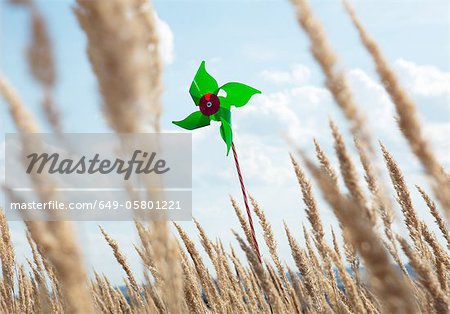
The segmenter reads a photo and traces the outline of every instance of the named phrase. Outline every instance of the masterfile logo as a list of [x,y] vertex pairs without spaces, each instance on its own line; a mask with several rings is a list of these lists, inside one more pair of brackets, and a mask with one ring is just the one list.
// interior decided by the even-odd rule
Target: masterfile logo
[[30,220],[110,220],[155,219],[157,213],[158,219],[179,220],[191,220],[192,184],[192,170],[191,135],[178,133],[162,134],[145,133],[137,134],[103,134],[7,134],[5,149],[5,183],[8,188],[6,210],[7,218],[11,220],[25,219]]
[[141,173],[148,174],[152,173],[159,174],[163,174],[170,170],[166,165],[165,159],[156,159],[157,153],[153,152],[149,153],[140,150],[136,150],[132,153],[132,157],[128,161],[118,158],[114,160],[107,159],[100,159],[99,152],[92,157],[83,156],[77,160],[66,158],[61,158],[60,154],[56,153],[51,154],[45,153],[40,154],[32,153],[25,157],[30,160],[26,171],[29,175],[33,171],[36,165],[36,172],[41,174],[47,164],[49,164],[48,171],[49,174],[57,173],[62,174],[70,174],[74,173],[81,174],[93,174],[97,173],[104,174],[108,174],[114,172],[118,174],[124,174],[124,180],[128,180],[132,173],[141,174]]

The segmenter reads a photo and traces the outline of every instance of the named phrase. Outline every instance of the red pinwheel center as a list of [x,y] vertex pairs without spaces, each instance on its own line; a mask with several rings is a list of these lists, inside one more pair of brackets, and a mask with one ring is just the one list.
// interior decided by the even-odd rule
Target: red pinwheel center
[[207,116],[210,116],[214,114],[218,111],[220,107],[220,103],[219,99],[217,95],[210,93],[206,93],[200,100],[199,105],[201,113],[202,113]]

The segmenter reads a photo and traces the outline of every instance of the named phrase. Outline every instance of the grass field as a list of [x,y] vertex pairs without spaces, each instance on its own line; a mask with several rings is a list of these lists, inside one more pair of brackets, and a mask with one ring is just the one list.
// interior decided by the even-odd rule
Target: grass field
[[[367,116],[360,109],[321,24],[305,0],[292,0],[292,6],[300,26],[308,36],[312,54],[326,77],[325,84],[347,120],[352,137],[344,138],[337,124],[330,119],[330,128],[337,164],[332,163],[318,142],[314,140],[316,158],[298,148],[291,153],[292,170],[297,178],[308,220],[302,230],[291,230],[285,225],[285,238],[275,239],[270,222],[256,199],[251,198],[251,208],[264,233],[258,235],[269,252],[260,263],[256,255],[248,220],[235,199],[230,202],[241,225],[232,227],[236,240],[228,250],[228,244],[209,237],[199,221],[195,221],[199,234],[187,234],[180,225],[166,222],[135,222],[140,241],[135,247],[144,265],[145,283],[135,279],[137,270],[131,269],[112,233],[99,229],[125,274],[124,288],[114,287],[102,274],[88,279],[80,248],[84,244],[76,242],[73,224],[67,221],[27,221],[25,230],[32,252],[27,267],[17,263],[6,218],[0,213],[0,257],[2,273],[0,281],[0,309],[2,313],[405,313],[450,313],[450,236],[447,224],[450,218],[450,175],[441,166],[425,136],[413,101],[402,87],[377,44],[366,31],[349,4],[343,4],[375,66],[378,76],[394,105],[399,129],[423,168],[430,191],[418,185],[416,190],[409,190],[400,166],[395,158],[367,127]],[[118,133],[141,132],[148,123],[155,132],[160,130],[162,79],[163,66],[158,53],[159,40],[156,31],[154,11],[145,0],[99,1],[78,0],[74,12],[87,38],[88,54],[103,100],[103,111],[112,129]],[[12,0],[10,5],[21,5],[29,10],[33,34],[27,54],[32,76],[40,83],[44,94],[42,109],[54,132],[61,132],[63,126],[53,99],[55,80],[52,50],[44,18],[31,0]],[[15,88],[0,75],[0,92],[9,108],[11,117],[20,133],[40,133],[40,127]],[[329,205],[339,223],[339,230],[331,230],[333,242],[327,242],[325,235],[329,229],[322,223],[317,196]],[[436,226],[426,225],[412,202],[412,193],[423,197],[421,208],[428,210],[435,219]],[[290,268],[277,254],[277,241],[288,241],[296,268]],[[34,179],[35,186],[52,186],[51,180],[41,177]],[[403,238],[395,230],[402,223],[409,235]],[[52,191],[40,194],[42,201],[53,199]],[[295,238],[303,233],[306,245],[302,248]],[[396,206],[401,209],[402,219],[393,219]],[[352,158],[350,145],[357,149],[359,160]],[[234,250],[243,250],[247,259],[240,259]],[[199,236],[203,247],[196,247],[193,240]],[[382,173],[389,173],[390,181],[383,180]],[[364,171],[364,178],[356,171],[360,166]],[[377,161],[381,154],[384,164],[382,168]],[[388,194],[392,187],[396,195]],[[204,265],[213,264],[211,270]],[[5,193],[12,193],[6,186]]]

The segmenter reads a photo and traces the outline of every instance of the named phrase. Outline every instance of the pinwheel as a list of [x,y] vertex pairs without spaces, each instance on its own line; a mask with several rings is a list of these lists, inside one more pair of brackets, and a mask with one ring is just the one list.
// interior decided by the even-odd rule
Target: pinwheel
[[[219,87],[217,81],[205,70],[205,61],[203,61],[200,66],[190,86],[189,92],[195,104],[199,110],[194,112],[181,121],[173,121],[174,124],[188,130],[192,130],[210,125],[211,120],[221,122],[220,131],[221,136],[227,146],[227,156],[232,145],[233,137],[231,123],[231,106],[238,107],[244,107],[253,95],[261,93],[259,90],[241,83],[235,82],[230,82]],[[224,92],[225,96],[219,95],[220,90]]]
[[179,121],[173,121],[174,124],[188,130],[192,130],[210,125],[211,121],[216,121],[221,123],[220,132],[222,138],[226,144],[227,148],[227,155],[229,154],[230,148],[232,148],[235,163],[238,175],[250,226],[252,234],[253,246],[260,263],[261,257],[258,244],[256,238],[251,214],[248,203],[246,191],[239,164],[237,153],[233,141],[233,137],[231,123],[231,107],[242,107],[247,104],[250,99],[253,95],[262,93],[259,90],[241,83],[235,82],[226,83],[220,87],[217,82],[205,69],[205,63],[203,60],[190,86],[189,92],[195,104],[199,110],[192,113],[184,119]]

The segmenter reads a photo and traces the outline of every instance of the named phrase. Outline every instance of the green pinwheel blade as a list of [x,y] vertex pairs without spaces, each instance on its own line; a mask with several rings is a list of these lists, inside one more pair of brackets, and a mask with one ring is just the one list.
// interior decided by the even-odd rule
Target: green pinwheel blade
[[204,95],[208,93],[217,93],[218,89],[218,84],[216,80],[206,71],[205,65],[205,61],[202,62],[192,82],[190,87],[189,92],[194,101],[196,105],[199,105],[200,98]]
[[[223,105],[224,107],[229,106],[241,107],[245,105],[250,99],[253,95],[262,93],[260,91],[247,85],[241,83],[235,82],[231,82],[224,85],[219,88],[226,92],[226,101]],[[221,104],[222,106],[222,101]]]
[[191,130],[199,128],[210,125],[210,117],[203,115],[200,111],[196,111],[184,119],[179,121],[172,121],[172,123],[182,128],[189,130]]
[[220,133],[223,139],[227,146],[227,156],[228,156],[232,143],[232,131],[231,124],[227,122],[224,118],[221,118],[221,122],[222,122],[220,129]]
[[218,96],[220,103],[220,107],[223,108],[227,109],[229,110],[231,106],[231,105],[229,101],[226,97],[222,96]]
[[231,125],[231,113],[229,109],[221,107],[217,113],[211,116],[210,116],[212,120],[220,122],[222,117],[224,119]]

